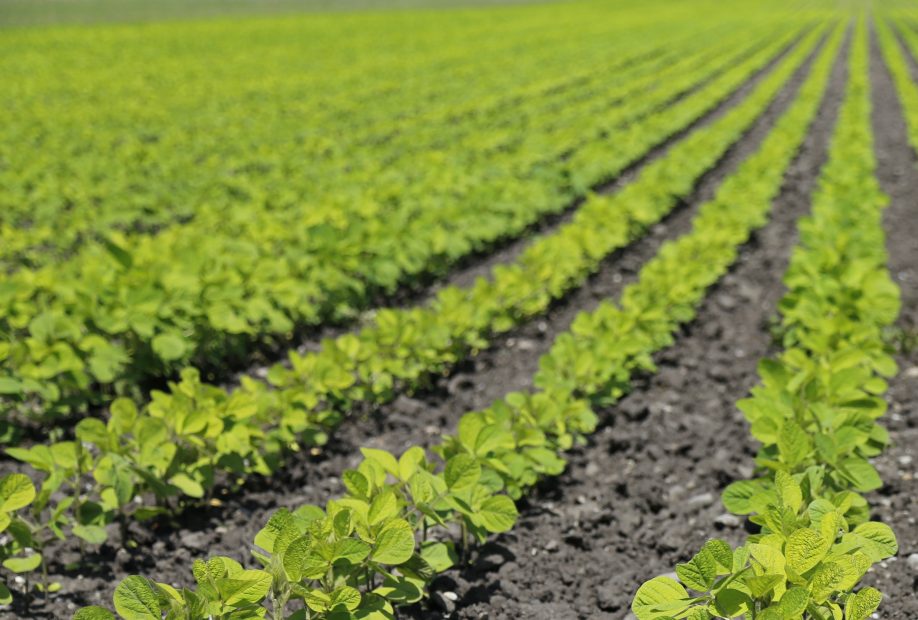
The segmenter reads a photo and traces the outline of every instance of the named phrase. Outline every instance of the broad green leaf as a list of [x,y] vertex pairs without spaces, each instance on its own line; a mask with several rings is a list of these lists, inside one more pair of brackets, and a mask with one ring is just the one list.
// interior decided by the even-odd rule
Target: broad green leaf
[[895,535],[889,526],[880,522],[871,521],[857,526],[846,538],[852,536],[860,546],[862,551],[874,562],[880,561],[896,554],[898,550],[898,545]]
[[802,614],[806,609],[809,599],[809,593],[807,589],[803,587],[793,587],[786,591],[781,598],[778,606],[779,610],[783,613],[785,618],[795,618]]
[[739,515],[744,515],[752,513],[754,509],[750,501],[755,495],[761,492],[761,485],[754,481],[743,480],[732,483],[727,486],[722,495],[722,501],[726,509],[732,513]]
[[42,556],[36,553],[35,553],[26,557],[18,557],[8,558],[3,561],[2,565],[13,573],[23,573],[30,572],[38,568],[42,562]]
[[488,532],[495,533],[499,533],[509,531],[515,523],[518,516],[518,511],[512,499],[505,495],[496,495],[485,499],[476,515],[481,524]]
[[381,466],[385,472],[395,477],[399,476],[399,467],[398,462],[392,454],[384,450],[369,448],[361,448],[360,450],[365,458],[374,462]]
[[798,424],[793,421],[786,421],[778,437],[777,444],[781,461],[792,468],[796,466],[804,460],[810,452],[811,448],[809,437],[805,430]]
[[0,480],[0,511],[7,512],[11,512],[29,505],[34,499],[36,495],[35,487],[28,476],[18,473],[11,473]]
[[846,578],[847,572],[842,564],[836,561],[829,561],[819,566],[810,578],[810,589],[814,601],[818,603],[823,603],[833,592],[837,591]]
[[778,585],[785,581],[786,577],[783,575],[765,574],[746,578],[745,582],[754,598],[758,599],[762,599]]
[[399,475],[400,480],[409,481],[421,464],[425,461],[426,457],[424,449],[418,446],[413,446],[404,452],[399,459],[398,463]]
[[800,486],[788,472],[781,470],[775,474],[775,485],[781,500],[784,506],[790,508],[794,513],[798,512],[802,504],[803,498]]
[[0,605],[7,605],[11,603],[13,599],[12,593],[10,591],[4,583],[0,582]]
[[329,608],[333,610],[342,607],[350,611],[357,609],[360,605],[361,599],[361,593],[356,589],[349,586],[344,586],[334,590],[331,594],[330,599],[328,604]]
[[107,539],[107,533],[104,527],[97,525],[91,525],[75,524],[72,529],[74,535],[92,544],[103,544]]
[[370,491],[370,484],[368,479],[362,474],[355,470],[350,470],[343,472],[342,481],[349,493],[354,496],[361,498],[368,498]]
[[370,554],[370,545],[360,540],[353,538],[348,538],[338,541],[334,544],[332,561],[335,562],[344,560],[351,564],[356,565],[363,561]]
[[858,592],[848,597],[845,607],[845,620],[867,620],[879,606],[882,599],[882,594],[877,590],[871,587],[866,587]]
[[382,564],[397,565],[407,561],[414,552],[415,544],[414,533],[409,523],[402,519],[394,519],[384,525],[376,538],[375,548],[370,558],[375,562]]
[[200,483],[184,473],[178,473],[169,479],[169,483],[173,485],[186,495],[193,498],[202,498],[205,494],[205,490]]
[[802,574],[814,567],[825,557],[834,541],[828,540],[815,530],[808,528],[801,528],[790,535],[786,544],[785,553],[787,565],[797,573]]
[[422,544],[420,553],[421,557],[431,568],[436,573],[444,572],[453,566],[458,562],[458,557],[453,547],[452,543],[432,542],[427,542]]
[[23,392],[23,388],[22,383],[15,379],[8,377],[0,377],[0,394],[7,395],[17,395]]
[[116,588],[113,599],[116,612],[125,620],[161,620],[162,612],[158,602],[156,593],[150,584],[145,578],[138,576],[130,576],[122,581]]
[[389,488],[384,488],[373,500],[370,505],[367,516],[368,524],[373,525],[381,523],[397,516],[398,512],[398,501],[395,493]]
[[[743,615],[748,609],[751,603],[751,599],[747,593],[733,587],[726,587],[718,592],[715,597],[715,601],[714,605],[716,610],[725,617],[732,618]],[[780,585],[776,589],[780,589]]]
[[693,600],[682,585],[669,577],[661,576],[650,580],[641,585],[634,597],[631,608],[638,620],[660,620],[680,614],[691,606]]
[[448,459],[444,473],[444,479],[450,491],[458,491],[469,487],[475,484],[480,479],[481,473],[481,467],[475,458],[465,454],[460,454]]
[[229,605],[236,605],[243,602],[254,603],[261,601],[266,595],[271,586],[272,578],[268,572],[260,570],[245,570],[232,576],[232,578],[223,580],[220,585],[220,589],[224,596],[225,603]]
[[77,611],[72,620],[115,620],[115,616],[109,610],[96,606],[92,606],[88,607],[84,607]]
[[175,333],[168,332],[156,335],[152,340],[151,345],[154,352],[162,359],[166,361],[175,361],[183,358],[188,349],[185,339]]
[[717,562],[711,553],[703,548],[688,562],[676,565],[675,571],[681,582],[687,586],[699,592],[706,592],[712,587],[717,576],[718,571]]
[[863,459],[856,458],[849,459],[839,465],[838,470],[846,479],[850,481],[856,491],[865,492],[876,490],[882,487],[882,481],[876,469],[867,461]]

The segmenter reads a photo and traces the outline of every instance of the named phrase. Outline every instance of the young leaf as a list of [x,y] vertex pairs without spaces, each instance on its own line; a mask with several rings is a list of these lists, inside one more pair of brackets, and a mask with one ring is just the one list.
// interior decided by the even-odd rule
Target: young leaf
[[458,491],[469,487],[475,484],[479,479],[481,475],[481,468],[478,462],[471,456],[464,454],[460,454],[448,459],[444,473],[444,477],[447,487],[450,491]]
[[477,515],[476,515],[484,528],[492,533],[499,533],[509,531],[515,523],[518,516],[518,511],[513,501],[507,495],[495,495],[483,501]]
[[882,593],[871,587],[867,587],[848,597],[845,607],[845,620],[867,620],[879,606],[882,599]]
[[125,620],[161,620],[162,614],[155,591],[148,580],[139,576],[130,576],[122,581],[116,588],[113,599],[116,612]]
[[661,576],[647,581],[638,589],[631,606],[632,611],[639,620],[660,620],[680,614],[690,607],[693,601],[683,586],[676,581],[668,577]]
[[828,540],[815,530],[808,528],[801,528],[790,535],[786,544],[785,553],[787,565],[798,574],[804,573],[817,565],[827,554],[834,540]]
[[0,480],[0,511],[5,512],[11,512],[29,505],[34,499],[36,495],[35,487],[27,475],[17,473],[11,473]]
[[382,564],[397,565],[407,561],[414,552],[415,544],[414,533],[409,523],[402,519],[395,519],[384,525],[376,539],[375,549],[372,554],[371,559],[375,562]]
[[79,609],[73,616],[72,620],[115,620],[115,616],[110,611],[98,606],[91,606]]

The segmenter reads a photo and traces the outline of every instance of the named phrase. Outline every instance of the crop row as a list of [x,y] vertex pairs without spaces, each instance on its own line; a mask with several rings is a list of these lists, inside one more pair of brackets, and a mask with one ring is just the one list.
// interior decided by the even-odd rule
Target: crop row
[[912,76],[905,53],[911,53],[913,59],[918,59],[918,36],[912,24],[903,18],[895,21],[895,30],[902,38],[909,51],[903,50],[896,39],[896,35],[888,22],[882,19],[876,19],[875,24],[879,45],[886,64],[889,68],[901,103],[906,122],[910,143],[913,149],[918,153],[918,86]]
[[[174,496],[202,497],[212,489],[221,471],[237,476],[270,472],[284,455],[283,448],[290,443],[314,441],[332,422],[329,409],[314,411],[313,382],[296,379],[296,364],[284,390],[269,391],[264,385],[250,380],[233,393],[201,384],[194,372],[188,372],[170,394],[155,394],[152,403],[141,412],[127,399],[116,400],[107,423],[94,419],[83,420],[76,428],[77,440],[9,450],[9,454],[28,463],[45,475],[38,500],[31,505],[30,545],[38,557],[54,538],[73,535],[96,545],[106,540],[106,524],[148,517],[163,511]],[[515,265],[498,270],[493,281],[482,281],[462,298],[456,289],[445,298],[462,302],[433,312],[424,309],[386,315],[406,317],[406,321],[422,320],[414,334],[430,338],[418,353],[442,350],[440,364],[459,352],[450,342],[453,338],[486,335],[470,332],[469,317],[484,311],[494,330],[514,316],[530,316],[545,308],[550,300],[583,280],[606,253],[622,246],[668,212],[744,133],[811,54],[824,31],[823,27],[810,33],[746,99],[709,126],[696,131],[643,170],[637,179],[616,195],[597,198],[586,205],[557,234],[537,241]],[[373,339],[357,340],[353,336],[340,338],[338,352],[348,351],[348,342],[366,342],[354,370],[338,366],[347,377],[364,367],[371,372],[365,385],[382,385],[385,371],[395,375],[420,369],[390,370],[379,366],[388,359],[399,362],[399,348],[389,349],[383,321]],[[695,115],[713,106],[769,57],[737,66],[731,79],[709,94],[714,100],[699,100]],[[146,506],[133,500],[144,493],[157,497],[159,506]],[[334,379],[330,374],[314,372],[313,376]]]
[[[219,216],[247,190],[261,189],[276,209],[279,197],[265,168],[281,162],[294,179],[309,179],[310,196],[318,183],[339,189],[343,178],[365,183],[367,176],[341,177],[341,171],[379,174],[393,158],[467,138],[488,126],[502,140],[506,126],[526,123],[527,116],[517,105],[555,105],[572,91],[579,97],[590,94],[590,87],[636,59],[669,55],[689,41],[684,22],[666,22],[658,12],[621,13],[608,20],[584,22],[585,14],[571,10],[568,20],[578,25],[582,38],[571,41],[561,23],[547,26],[545,16],[530,12],[530,20],[496,38],[489,28],[475,30],[484,41],[463,37],[459,47],[431,37],[416,41],[416,45],[436,45],[422,54],[401,54],[397,40],[375,40],[365,35],[350,40],[356,48],[377,47],[358,64],[337,54],[324,54],[320,63],[280,82],[260,75],[253,81],[247,63],[232,63],[208,79],[155,98],[149,91],[152,75],[140,74],[135,80],[111,79],[109,67],[89,65],[81,74],[91,85],[120,89],[123,97],[136,90],[168,108],[169,117],[130,107],[104,108],[103,117],[78,105],[85,97],[64,73],[56,90],[42,80],[49,69],[40,55],[29,55],[11,70],[11,104],[16,106],[17,120],[34,122],[36,127],[14,124],[7,129],[11,146],[31,138],[67,162],[36,167],[30,159],[14,158],[2,184],[7,192],[0,215],[3,257],[31,247],[27,263],[47,263],[60,257],[54,249],[87,237],[86,227],[103,233],[120,228],[129,234],[208,212],[207,225],[221,224]],[[230,92],[236,106],[189,111],[188,96],[199,98],[203,86]],[[103,59],[114,49],[130,55],[129,36],[121,32],[73,55],[89,52]],[[251,125],[252,87],[273,92],[268,110],[259,105],[257,125]],[[85,142],[60,130],[89,116],[94,129]],[[718,38],[728,31],[728,19],[712,28],[698,21],[690,36]],[[295,143],[284,139],[294,114],[308,123]],[[407,165],[385,171],[387,179],[410,178],[419,168]],[[223,143],[217,150],[208,136],[195,135],[188,145],[189,132],[212,129]],[[253,130],[263,132],[259,140],[271,143],[271,155],[264,148],[252,149]],[[124,126],[140,124],[144,135],[124,140]],[[242,136],[232,133],[239,117],[250,117]],[[310,164],[306,169],[289,169],[292,154]],[[165,67],[173,81],[188,71]],[[137,183],[138,173],[162,183]],[[55,118],[56,128],[42,123],[43,115]],[[434,25],[444,30],[457,27],[445,21]],[[359,208],[344,204],[345,213],[359,213]],[[170,194],[150,201],[150,191]],[[218,167],[231,165],[232,180]],[[21,47],[45,45],[26,39]],[[154,34],[171,43],[172,33]],[[465,53],[470,45],[479,52],[475,57]],[[667,45],[647,44],[648,40],[667,41]],[[374,106],[361,106],[359,100],[373,101]],[[35,91],[51,95],[39,101]],[[118,151],[105,158],[106,147]],[[256,29],[238,35],[254,37]],[[92,167],[107,166],[103,175]],[[447,72],[450,80],[434,79]],[[583,67],[571,75],[570,66]],[[287,29],[274,31],[283,38]],[[286,104],[277,118],[279,103]],[[257,189],[248,180],[259,180]]]
[[[116,591],[116,609],[123,618],[159,618],[163,612],[174,618],[287,616],[287,607],[298,599],[306,606],[291,617],[324,617],[335,612],[343,617],[390,618],[393,605],[418,601],[432,576],[454,564],[470,539],[509,529],[517,518],[513,500],[541,476],[560,473],[564,463],[562,453],[596,425],[591,399],[624,389],[629,374],[648,367],[649,354],[669,344],[679,325],[691,319],[707,288],[724,273],[753,229],[763,225],[786,168],[805,136],[821,100],[843,30],[837,28],[814,62],[798,96],[759,148],[699,211],[690,233],[667,245],[642,269],[638,281],[625,289],[620,308],[606,303],[598,312],[613,320],[599,322],[591,337],[604,357],[599,364],[582,364],[583,385],[594,386],[589,392],[567,389],[565,377],[553,382],[544,369],[561,367],[551,359],[568,350],[560,341],[542,362],[541,391],[511,394],[488,409],[463,415],[455,435],[448,437],[430,454],[415,446],[397,458],[384,451],[364,449],[364,463],[342,476],[348,495],[328,503],[325,510],[313,507],[276,513],[255,540],[264,570],[247,570],[227,557],[195,562],[196,590],[177,589],[136,576],[125,580]],[[792,55],[743,102],[685,141],[693,146],[665,156],[674,165],[695,167],[695,178],[679,178],[676,185],[692,184],[723,152],[759,115],[809,54],[816,37],[811,34],[811,42]],[[93,607],[79,612],[78,618],[112,618],[110,612]],[[445,536],[451,522],[463,532],[459,546]]]
[[689,561],[675,568],[680,581],[659,576],[640,587],[631,608],[639,620],[734,618],[740,616],[754,620],[821,619],[868,620],[880,604],[881,594],[871,587],[853,591],[872,565],[897,553],[896,538],[887,524],[869,520],[869,508],[861,493],[878,489],[883,484],[868,459],[879,454],[889,441],[886,430],[876,422],[885,413],[886,380],[897,371],[882,332],[895,321],[899,308],[899,291],[888,273],[881,216],[888,199],[879,189],[871,135],[868,36],[863,18],[856,28],[849,63],[849,81],[827,161],[814,196],[812,214],[799,223],[800,239],[784,279],[788,291],[780,303],[782,354],[759,363],[760,384],[739,405],[751,426],[751,434],[762,444],[755,461],[761,476],[730,484],[723,493],[724,507],[762,529],[735,550],[722,540],[711,540]]
[[[702,45],[695,41],[692,54],[662,72],[674,79],[660,82],[640,73],[623,83],[611,80],[603,96],[616,102],[599,114],[583,114],[576,104],[570,111],[532,110],[530,136],[507,149],[498,148],[465,166],[459,153],[483,148],[443,149],[441,165],[400,163],[399,168],[429,170],[428,178],[388,182],[386,174],[371,175],[375,183],[342,182],[331,201],[304,214],[298,201],[270,209],[242,208],[234,215],[221,211],[222,230],[215,232],[199,218],[153,236],[92,246],[71,261],[11,274],[0,290],[0,331],[10,341],[0,346],[0,390],[7,413],[27,414],[40,405],[42,415],[66,412],[91,400],[105,403],[112,391],[136,394],[136,386],[192,361],[197,366],[230,365],[246,357],[254,341],[288,342],[296,328],[355,313],[379,290],[389,290],[410,277],[433,271],[500,238],[515,235],[547,213],[556,212],[616,170],[602,159],[615,150],[614,134],[708,79],[723,62],[699,63]],[[386,194],[374,197],[349,195],[348,186]],[[365,211],[347,216],[341,200]]]
[[[369,42],[379,49],[358,64],[330,53],[322,56],[322,63],[302,70],[295,80],[270,84],[276,101],[298,96],[293,112],[310,122],[310,132],[302,137],[300,154],[311,160],[329,148],[350,156],[356,146],[381,146],[398,139],[396,146],[422,145],[476,127],[478,121],[498,112],[498,120],[510,105],[573,88],[604,74],[610,58],[609,71],[626,64],[635,56],[627,49],[641,40],[617,30],[640,29],[641,19],[625,18],[609,37],[609,23],[583,33],[587,40],[573,46],[556,28],[544,29],[544,17],[534,16],[531,22],[520,22],[526,37],[513,30],[500,37],[487,36],[452,45],[426,37],[415,44],[436,47],[421,54],[401,54],[397,41],[354,38],[352,52],[362,53]],[[25,190],[21,196],[10,196],[0,218],[15,234],[8,240],[14,243],[35,234],[41,243],[68,244],[70,233],[83,233],[82,226],[103,232],[114,216],[126,230],[147,228],[153,222],[185,215],[184,211],[211,207],[181,185],[193,179],[160,171],[175,195],[166,205],[160,200],[148,202],[149,183],[127,192],[115,188],[137,175],[132,165],[154,162],[160,167],[172,162],[158,150],[176,147],[188,123],[206,123],[206,116],[181,116],[178,131],[156,133],[157,141],[130,146],[118,154],[127,155],[137,148],[145,163],[130,157],[104,162],[124,166],[105,176],[108,186],[98,187],[95,179],[80,178],[92,162],[56,171],[77,186],[96,184],[96,195],[86,196],[70,193],[71,188],[45,188],[35,169],[21,170],[22,176],[4,185]],[[252,86],[265,87],[270,83],[264,77],[252,83],[246,66],[235,65],[207,82],[210,87],[238,91],[234,98],[245,107],[222,111],[223,122],[250,112],[251,98],[245,94]],[[110,130],[122,131],[121,123],[142,120],[155,125],[158,118],[128,107],[105,111],[107,123],[96,123],[92,145],[107,142]],[[37,76],[47,61],[38,55],[24,59],[17,72],[12,72],[14,94],[26,100],[35,94],[25,87],[48,88]],[[175,114],[187,105],[184,97],[201,93],[187,84],[184,91],[173,92],[158,101]],[[69,135],[55,136],[48,130],[41,138],[46,147],[58,146],[50,140],[61,139],[69,157],[84,160],[88,150],[75,151]],[[130,36],[120,32],[90,49],[104,59],[115,43],[120,51],[126,47]],[[113,84],[124,98],[131,91],[146,91],[151,76],[141,74],[136,81],[121,79]],[[572,51],[591,69],[561,76],[560,67],[570,66]],[[119,202],[113,210],[109,201],[130,192],[144,208],[139,212]],[[99,74],[83,74],[91,84],[108,79],[107,68],[92,66]],[[33,116],[58,112],[54,100],[30,111]],[[221,155],[199,163],[198,173],[212,165],[212,160],[238,154],[223,148]],[[54,95],[67,102],[80,100],[80,94],[62,89]],[[523,45],[532,42],[533,31],[539,39],[529,54],[519,54]],[[488,62],[465,54],[466,45],[473,45]],[[61,127],[71,123],[72,109],[57,117]],[[72,204],[65,209],[53,204],[54,199],[68,199]],[[241,28],[240,36],[254,37],[257,29]],[[354,95],[373,101],[374,106],[360,106]],[[189,145],[195,152],[213,145],[201,143]],[[424,124],[440,128],[440,134],[424,131]],[[447,71],[451,80],[432,79]],[[310,162],[325,167],[327,157]],[[158,32],[159,39],[172,39],[167,33]],[[496,94],[495,75],[503,89]],[[415,140],[402,145],[406,134]],[[20,226],[26,220],[32,225],[27,230]],[[176,164],[192,161],[174,157]],[[448,120],[472,121],[447,124]],[[223,134],[228,141],[238,136]],[[91,196],[96,204],[86,204]]]

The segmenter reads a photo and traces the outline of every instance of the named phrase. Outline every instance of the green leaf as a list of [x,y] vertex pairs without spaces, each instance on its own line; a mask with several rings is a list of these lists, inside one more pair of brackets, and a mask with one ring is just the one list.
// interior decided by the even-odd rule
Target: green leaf
[[13,599],[12,593],[10,591],[4,583],[0,582],[0,605],[7,605],[11,603]]
[[173,361],[181,359],[185,356],[187,349],[186,341],[180,335],[169,332],[155,335],[151,342],[152,347],[155,353],[164,361]]
[[15,379],[8,377],[0,377],[0,394],[7,395],[17,395],[22,393],[23,389],[22,383]]
[[72,620],[115,620],[115,616],[109,610],[96,606],[92,606],[88,607],[84,607],[77,611]]
[[766,575],[755,576],[746,578],[745,582],[754,598],[759,599],[763,599],[768,594],[777,586],[785,580],[785,575],[764,574]]
[[738,515],[744,515],[752,513],[754,510],[751,500],[754,496],[761,492],[761,485],[754,481],[745,480],[734,482],[727,486],[722,495],[722,502],[727,510]]
[[453,566],[458,562],[458,558],[452,545],[440,542],[427,542],[422,544],[420,553],[421,557],[431,568],[436,573],[444,572]]
[[878,607],[882,599],[882,594],[877,590],[871,587],[867,587],[848,597],[845,607],[845,620],[867,620]]
[[809,593],[807,589],[803,587],[793,587],[785,592],[785,594],[781,597],[778,609],[783,613],[785,618],[795,618],[804,613],[809,602]]
[[24,573],[33,571],[41,565],[42,561],[42,556],[36,553],[26,557],[20,558],[19,557],[9,558],[3,561],[3,566],[14,573]]
[[347,538],[338,541],[334,544],[332,561],[335,562],[344,560],[353,565],[359,564],[370,554],[370,546],[363,541],[352,538]]
[[703,547],[689,562],[678,564],[675,570],[681,582],[687,586],[699,592],[707,592],[713,585],[718,573],[718,563],[711,551]]
[[488,532],[495,533],[499,533],[509,531],[515,523],[518,516],[518,511],[513,501],[507,495],[497,495],[489,498],[482,502],[480,509],[476,515],[481,524]]
[[691,606],[693,601],[683,586],[671,578],[661,576],[650,580],[641,585],[635,595],[631,608],[638,620],[659,620],[680,614]]
[[788,538],[785,550],[786,564],[798,574],[802,574],[814,567],[825,557],[834,541],[828,540],[818,532],[809,528],[802,528],[793,532]]
[[[783,505],[790,508],[796,514],[802,505],[803,499],[802,491],[799,485],[790,474],[785,471],[781,470],[776,472],[775,479],[775,485]],[[799,430],[802,434],[802,429]]]
[[158,603],[156,593],[148,580],[139,576],[130,576],[122,581],[116,588],[113,599],[116,612],[125,620],[161,620],[162,611]]
[[260,602],[266,595],[272,583],[272,577],[268,572],[260,570],[245,570],[221,582],[220,589],[225,598],[225,603],[229,605],[236,605],[243,602],[250,603]]
[[190,497],[197,498],[202,498],[205,494],[205,490],[201,484],[184,473],[178,473],[169,479],[169,483],[178,488],[181,492]]
[[384,525],[376,538],[376,544],[371,559],[375,562],[382,564],[397,565],[407,561],[414,554],[415,542],[414,533],[409,523],[402,519],[395,519]]
[[793,468],[803,461],[808,455],[812,449],[808,435],[804,429],[793,420],[784,423],[782,429],[777,438],[777,445],[779,452],[781,461]]
[[733,618],[744,614],[749,608],[751,601],[748,594],[738,589],[728,587],[721,590],[716,594],[714,606],[718,613],[728,618]]
[[390,488],[384,488],[371,502],[367,516],[369,525],[375,525],[383,522],[395,517],[398,513],[398,502],[395,494]]
[[353,611],[360,606],[361,598],[360,592],[355,588],[348,586],[344,586],[337,589],[332,592],[328,606],[333,610],[337,608],[342,607],[349,611]]
[[74,535],[92,544],[103,544],[107,539],[107,533],[104,527],[97,525],[89,525],[75,524],[72,529]]
[[0,511],[7,512],[11,512],[29,505],[34,499],[36,495],[35,487],[28,476],[18,473],[11,473],[0,480]]
[[359,449],[366,459],[370,460],[382,466],[386,473],[390,474],[395,477],[399,477],[399,467],[398,462],[392,454],[384,450],[368,448]]
[[874,562],[880,561],[896,554],[898,550],[898,545],[895,535],[889,526],[883,523],[872,521],[857,526],[848,536],[853,536],[865,554]]
[[845,461],[839,465],[838,470],[845,478],[851,482],[855,490],[862,492],[867,492],[878,489],[882,486],[882,481],[877,471],[868,461],[858,458],[852,458]]
[[465,454],[460,454],[448,459],[444,473],[444,479],[450,491],[458,491],[469,487],[475,484],[481,478],[481,467],[475,458]]
[[362,474],[355,470],[346,470],[342,477],[342,482],[350,494],[359,498],[368,498],[370,491],[370,484],[368,479]]

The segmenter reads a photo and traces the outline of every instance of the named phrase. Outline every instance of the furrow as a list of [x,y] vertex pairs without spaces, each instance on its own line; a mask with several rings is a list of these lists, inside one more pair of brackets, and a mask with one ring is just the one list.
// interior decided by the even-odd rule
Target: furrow
[[884,592],[882,611],[884,620],[911,620],[918,617],[918,594],[915,573],[906,562],[910,555],[918,553],[918,389],[918,205],[918,159],[909,141],[901,103],[891,76],[883,58],[874,31],[871,52],[871,77],[873,97],[873,127],[875,151],[878,161],[877,174],[882,190],[891,200],[884,213],[884,225],[889,256],[890,273],[900,290],[902,303],[897,332],[893,336],[899,347],[897,375],[889,380],[887,425],[891,446],[873,462],[884,482],[884,487],[869,497],[875,516],[892,527],[899,540],[899,556],[877,565],[865,581]]

